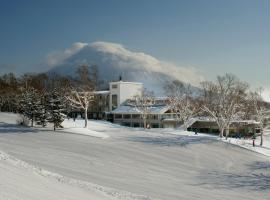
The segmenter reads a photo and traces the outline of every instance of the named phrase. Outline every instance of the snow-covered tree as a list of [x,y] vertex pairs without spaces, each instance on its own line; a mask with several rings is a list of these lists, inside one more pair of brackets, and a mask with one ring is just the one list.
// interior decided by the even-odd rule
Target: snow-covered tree
[[36,115],[38,111],[38,107],[39,97],[37,91],[33,88],[29,88],[27,89],[22,91],[22,93],[20,97],[20,100],[19,105],[21,113],[25,116],[28,117],[31,122],[31,126],[33,127],[34,122]]
[[66,95],[66,99],[71,103],[69,104],[75,108],[84,110],[85,126],[84,125],[85,129],[88,125],[88,111],[89,107],[94,99],[94,95],[93,91],[86,90],[82,89],[72,89],[70,93]]
[[245,101],[246,96],[246,92],[248,88],[247,84],[242,82],[235,76],[231,74],[227,74],[224,76],[218,76],[216,82],[207,81],[202,83],[203,92],[202,93],[202,102],[203,100],[202,110],[215,120],[219,128],[221,138],[224,134],[224,129],[226,132],[226,139],[229,134],[229,128],[232,120],[239,118],[241,111]]
[[66,115],[64,114],[64,110],[63,99],[60,95],[55,89],[51,94],[49,98],[48,110],[49,112],[49,117],[48,121],[54,124],[54,130],[55,132],[56,128],[62,127],[61,124],[63,122]]
[[37,108],[36,119],[36,123],[42,125],[44,127],[46,126],[50,116],[48,110],[48,98],[47,100],[48,96],[46,95],[41,95],[37,103]]
[[267,125],[268,125],[268,121],[270,117],[270,112],[269,105],[265,102],[263,101],[262,94],[263,89],[261,88],[260,88],[255,91],[250,93],[250,96],[249,101],[251,101],[254,109],[254,116],[256,121],[259,122],[260,130],[260,138],[261,138],[260,143],[261,147],[263,144],[263,140],[264,130]]
[[168,84],[165,88],[166,92],[168,96],[168,103],[172,112],[174,113],[178,124],[181,122],[183,123],[183,128],[186,130],[188,127],[187,122],[199,111],[199,107],[198,104],[196,104],[190,88],[190,85],[182,83],[183,82],[177,81],[173,81],[172,83]]
[[147,118],[150,112],[151,112],[151,108],[155,105],[155,101],[154,94],[152,91],[147,91],[149,90],[144,89],[141,94],[142,95],[136,95],[130,100],[129,100],[128,104],[135,107],[138,113],[140,113],[141,116],[143,120],[144,126],[145,129],[147,126]]

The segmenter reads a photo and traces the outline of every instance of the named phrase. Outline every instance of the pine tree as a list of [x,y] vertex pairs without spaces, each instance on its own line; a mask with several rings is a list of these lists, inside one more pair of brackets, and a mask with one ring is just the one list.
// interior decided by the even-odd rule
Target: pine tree
[[58,92],[55,89],[50,96],[48,108],[50,116],[48,121],[54,124],[54,130],[55,132],[56,128],[62,128],[61,123],[63,122],[66,115],[63,113],[65,109],[64,108],[63,100],[60,96]]
[[34,122],[38,109],[38,99],[39,99],[37,91],[33,88],[30,88],[23,91],[20,97],[20,101],[19,105],[20,109],[20,112],[29,119],[30,119],[32,128],[34,123]]
[[45,127],[46,126],[49,119],[48,106],[48,96],[46,95],[42,95],[38,101],[37,104],[36,122],[36,123],[42,125],[42,127]]

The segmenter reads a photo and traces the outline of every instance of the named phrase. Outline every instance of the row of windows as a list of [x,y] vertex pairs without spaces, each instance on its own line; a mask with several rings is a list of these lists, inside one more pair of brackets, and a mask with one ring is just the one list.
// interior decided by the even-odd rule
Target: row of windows
[[[132,123],[124,122],[120,125],[124,126],[137,128],[135,127],[143,127],[143,124],[137,123]],[[150,127],[153,128],[162,128],[162,124],[160,127],[159,124],[152,123],[154,124],[150,124]]]
[[[138,114],[132,114],[134,115],[128,114],[122,114],[124,115],[120,114],[115,114],[115,118],[118,119],[123,119],[121,118],[126,119],[132,119],[130,118],[135,119],[140,119],[140,115]],[[158,119],[158,115],[150,115],[149,114],[148,119]]]

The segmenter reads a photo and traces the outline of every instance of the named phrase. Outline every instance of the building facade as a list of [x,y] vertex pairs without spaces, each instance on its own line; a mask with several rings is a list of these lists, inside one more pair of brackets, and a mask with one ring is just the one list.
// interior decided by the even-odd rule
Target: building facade
[[[109,83],[109,90],[103,91],[98,91],[94,92],[94,99],[93,104],[90,108],[88,114],[88,119],[104,119],[120,125],[131,127],[144,127],[142,115],[136,107],[128,103],[128,100],[132,99],[135,96],[141,96],[143,89],[143,83],[130,82],[118,81]],[[155,98],[155,103],[150,107],[146,122],[151,128],[175,128],[181,125],[176,118],[176,114],[172,112],[168,104],[168,98],[164,97],[165,98]],[[216,122],[206,119],[196,118],[192,118],[188,126],[188,131],[196,131],[205,133],[209,133],[218,134],[219,131]],[[250,135],[255,133],[259,131],[259,127],[258,123],[253,120],[246,120],[244,121],[235,121],[231,123],[230,130],[231,135],[239,134],[246,135]]]
[[111,111],[117,108],[121,105],[127,100],[130,99],[136,95],[141,96],[143,89],[143,83],[129,82],[117,81],[119,82],[110,82],[109,85],[110,98],[109,102],[110,110]]

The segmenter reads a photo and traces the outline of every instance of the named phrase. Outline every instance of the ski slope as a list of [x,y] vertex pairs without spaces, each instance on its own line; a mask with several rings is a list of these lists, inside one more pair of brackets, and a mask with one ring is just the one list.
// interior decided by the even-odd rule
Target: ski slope
[[[166,200],[195,199],[205,200],[212,199],[230,200],[235,199],[261,199],[269,199],[270,191],[270,161],[269,157],[220,141],[215,137],[201,134],[197,135],[177,130],[161,129],[153,129],[147,130],[127,128],[105,122],[95,121],[89,121],[89,129],[97,134],[101,133],[109,137],[105,138],[78,134],[71,134],[62,130],[54,132],[49,129],[34,128],[22,131],[14,125],[14,116],[0,113],[0,150],[15,159],[35,168],[24,167],[15,165],[7,159],[0,160],[0,169],[1,177],[0,181],[1,189],[6,196],[2,199],[13,199],[12,194],[22,195],[20,199],[65,199],[65,196],[58,196],[63,190],[70,199],[104,199],[108,198],[123,199],[162,199]],[[5,182],[13,178],[19,180],[17,186],[6,188],[10,185]],[[56,175],[48,177],[38,173],[33,169],[40,169]],[[37,194],[42,189],[49,197]],[[29,177],[29,181],[24,179],[23,171]],[[59,176],[65,178],[61,179],[66,181],[57,181]],[[52,186],[51,188],[43,182],[45,182]],[[90,196],[85,198],[86,193]],[[8,167],[10,172],[6,173]]]

